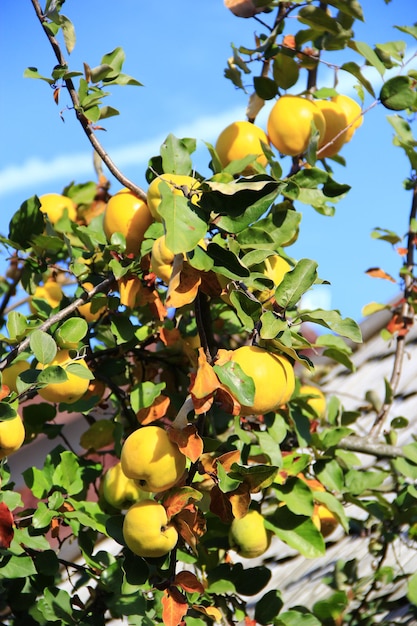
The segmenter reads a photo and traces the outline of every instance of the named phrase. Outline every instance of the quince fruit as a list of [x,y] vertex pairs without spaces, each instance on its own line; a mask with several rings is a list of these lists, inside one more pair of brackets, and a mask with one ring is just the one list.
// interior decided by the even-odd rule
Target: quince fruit
[[145,499],[131,506],[128,510],[125,516],[123,526],[123,536],[126,543],[130,550],[135,554],[141,557],[148,557],[152,558],[166,555],[174,548],[178,540],[178,533],[174,526],[170,525],[168,522],[166,511],[162,504],[150,499]]
[[272,533],[265,528],[264,522],[264,518],[257,510],[250,510],[243,518],[235,518],[232,523],[229,533],[229,542],[231,547],[241,556],[248,558],[254,558],[263,554],[268,548],[271,541]]
[[177,483],[184,474],[186,463],[186,457],[179,449],[177,445],[171,441],[166,430],[157,426],[152,425],[139,428],[126,439],[122,448],[121,463],[124,475],[137,481],[141,489],[150,492],[158,493],[169,489]]

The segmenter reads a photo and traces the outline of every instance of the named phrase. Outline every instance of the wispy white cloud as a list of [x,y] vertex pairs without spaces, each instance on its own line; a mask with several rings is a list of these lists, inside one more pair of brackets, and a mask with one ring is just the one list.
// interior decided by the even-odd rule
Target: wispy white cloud
[[[92,152],[87,149],[85,151],[71,154],[59,155],[51,159],[44,159],[37,157],[32,157],[21,163],[8,166],[0,171],[0,197],[16,191],[61,179],[78,179],[83,176],[93,176]],[[207,141],[214,141],[221,130],[228,124],[237,119],[244,119],[244,108],[240,107],[226,111],[220,115],[212,116],[203,116],[173,130],[173,134],[179,137],[194,137]],[[118,147],[112,150],[110,156],[120,169],[129,166],[146,164],[151,156],[159,152],[159,147],[166,137],[160,136],[147,141],[134,143]]]

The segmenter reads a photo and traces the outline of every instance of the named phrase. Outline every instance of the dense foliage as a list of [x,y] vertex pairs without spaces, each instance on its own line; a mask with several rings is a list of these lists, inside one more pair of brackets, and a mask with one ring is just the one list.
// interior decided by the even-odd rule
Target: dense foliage
[[[99,67],[70,68],[65,59],[75,45],[74,25],[61,11],[62,2],[48,0],[44,9],[31,0],[40,22],[33,39],[46,35],[57,58],[50,77],[30,66],[25,76],[46,81],[58,100],[66,90],[81,126],[96,151],[97,180],[72,184],[52,197],[30,196],[16,211],[0,241],[10,263],[1,288],[2,334],[0,424],[1,481],[0,502],[0,614],[3,625],[102,624],[126,616],[128,624],[270,624],[283,625],[373,624],[389,609],[383,595],[371,595],[379,583],[405,579],[410,616],[417,601],[417,579],[383,563],[390,544],[406,532],[412,550],[417,518],[417,443],[395,447],[396,428],[404,426],[403,418],[390,414],[408,334],[415,312],[414,265],[417,151],[412,126],[417,108],[416,72],[409,69],[408,46],[415,46],[417,26],[396,27],[404,39],[371,46],[354,38],[355,21],[364,18],[358,1],[294,2],[247,0],[226,3],[237,16],[253,16],[257,45],[234,47],[224,75],[238,88],[247,91],[249,130],[267,99],[284,107],[252,144],[246,126],[233,126],[216,146],[207,144],[207,171],[197,173],[192,165],[196,139],[167,136],[157,155],[149,155],[147,192],[125,178],[101,147],[95,130],[117,111],[107,103],[109,85],[139,86],[138,80],[123,73],[124,52],[121,47],[105,54]],[[372,235],[404,248],[399,282],[405,295],[383,335],[396,343],[395,365],[382,407],[376,407],[373,429],[360,438],[355,426],[362,412],[346,411],[338,397],[325,398],[320,388],[324,371],[314,363],[317,354],[352,371],[352,344],[362,342],[359,325],[335,310],[304,309],[302,295],[322,281],[315,260],[291,257],[291,245],[298,238],[303,204],[329,217],[350,190],[343,180],[344,159],[339,153],[346,141],[359,141],[365,91],[386,110],[394,140],[411,162],[405,185],[412,195],[409,228],[405,239],[383,228]],[[283,606],[280,590],[267,588],[274,562],[261,560],[283,542],[309,560],[325,555],[327,538],[336,528],[362,536],[377,560],[373,578],[365,580],[349,561],[336,572],[332,590],[309,608]],[[321,64],[356,77],[357,114],[343,113],[337,87],[315,88]],[[17,490],[7,459],[13,453],[27,460],[23,490]],[[31,452],[42,437],[50,445],[42,469],[32,466]],[[385,80],[379,94],[363,73],[363,66],[373,66]],[[289,138],[281,138],[298,109],[315,110],[307,122],[298,118]],[[125,188],[111,197],[102,162]],[[78,441],[69,440],[66,425],[76,423],[81,434]],[[320,329],[318,335],[305,332],[306,324]],[[163,456],[148,455],[153,445]],[[386,306],[372,304],[369,313]]]

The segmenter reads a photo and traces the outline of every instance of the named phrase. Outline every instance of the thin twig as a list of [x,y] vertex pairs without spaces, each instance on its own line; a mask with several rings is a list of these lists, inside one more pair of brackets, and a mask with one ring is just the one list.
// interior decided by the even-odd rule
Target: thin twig
[[[64,81],[73,104],[76,116],[96,153],[98,154],[109,170],[122,185],[128,188],[143,201],[146,202],[147,197],[145,191],[130,180],[119,170],[97,138],[89,121],[83,112],[81,108],[77,91],[71,78],[66,78]],[[52,47],[58,62],[62,67],[67,65],[58,42],[45,26],[45,17],[39,4],[38,0],[31,0],[35,12]]]

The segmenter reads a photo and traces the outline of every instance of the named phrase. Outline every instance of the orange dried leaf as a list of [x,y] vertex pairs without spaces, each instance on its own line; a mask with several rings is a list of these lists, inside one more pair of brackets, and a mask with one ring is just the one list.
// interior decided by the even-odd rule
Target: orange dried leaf
[[181,336],[180,332],[178,328],[173,328],[171,329],[163,327],[160,330],[159,335],[161,340],[165,346],[169,347],[174,345],[181,341]]
[[188,544],[195,553],[197,553],[197,546],[198,540],[206,530],[205,519],[203,513],[197,510],[194,505],[188,505],[173,519],[173,523],[182,539]]
[[408,249],[404,247],[398,247],[397,246],[396,251],[400,256],[406,256],[408,252]]
[[194,604],[193,603],[192,608],[195,610],[207,616],[212,620],[215,622],[221,622],[222,618],[222,614],[220,610],[215,607],[211,606],[198,605]]
[[204,593],[204,587],[202,584],[192,572],[182,571],[175,576],[174,583],[182,588],[185,592],[192,593]]
[[146,425],[160,419],[165,416],[168,410],[170,403],[170,398],[162,394],[158,396],[150,407],[140,409],[137,414],[137,419],[142,425]]
[[212,367],[208,362],[203,348],[199,348],[198,353],[198,368],[195,377],[194,376],[189,390],[195,398],[202,399],[210,395],[220,387],[220,382]]
[[161,601],[162,607],[162,619],[164,626],[178,626],[188,609],[188,603],[183,595],[176,587],[170,586],[169,588],[164,590],[164,594]]
[[383,270],[380,268],[369,268],[365,273],[370,276],[375,278],[379,278],[387,280],[391,282],[396,283],[396,280],[391,276]]
[[296,41],[294,35],[285,35],[283,38],[282,44],[283,46],[291,49],[295,49],[296,47]]
[[201,280],[200,273],[196,270],[186,263],[183,263],[181,271],[178,273],[175,272],[176,268],[174,259],[173,273],[169,284],[166,301],[166,306],[168,307],[179,308],[194,301],[197,295]]
[[196,502],[202,499],[202,494],[191,487],[186,486],[170,490],[167,494],[167,496],[163,498],[162,503],[166,511],[168,519],[169,520],[176,515],[189,506],[194,500]]
[[202,454],[204,445],[202,439],[198,434],[195,426],[191,424],[182,429],[177,429],[173,428],[169,432],[170,439],[176,443],[183,454],[189,458],[193,463],[197,461]]
[[234,463],[239,463],[241,459],[240,452],[239,450],[234,450],[217,457],[216,462],[222,465],[226,473],[230,472],[231,468]]
[[241,411],[241,405],[224,385],[221,385],[216,393],[216,403],[221,407],[223,411],[233,416],[239,415]]

